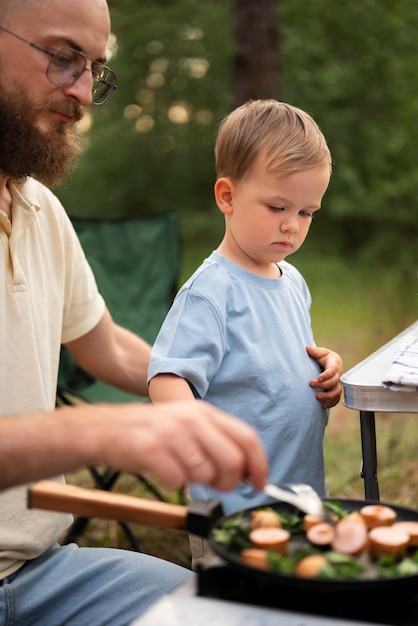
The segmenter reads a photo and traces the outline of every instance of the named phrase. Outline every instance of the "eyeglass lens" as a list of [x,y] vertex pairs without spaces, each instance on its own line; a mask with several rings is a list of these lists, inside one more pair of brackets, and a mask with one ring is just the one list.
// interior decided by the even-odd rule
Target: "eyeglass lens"
[[[80,78],[86,67],[86,57],[82,54],[74,50],[67,48],[60,48],[53,53],[46,73],[49,80],[58,87],[68,87],[72,85]],[[115,87],[116,78],[113,72],[105,66],[96,64],[92,66],[91,70],[93,79],[92,94],[94,104],[100,104],[104,102]]]

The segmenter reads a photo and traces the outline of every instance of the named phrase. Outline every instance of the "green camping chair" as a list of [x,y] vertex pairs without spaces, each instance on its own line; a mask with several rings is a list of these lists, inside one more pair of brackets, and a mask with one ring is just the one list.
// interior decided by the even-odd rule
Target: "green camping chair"
[[[94,273],[99,288],[115,321],[138,334],[150,343],[154,341],[177,289],[180,264],[180,249],[177,214],[171,210],[147,216],[117,219],[71,218],[73,224]],[[77,365],[67,350],[63,347],[61,352],[57,394],[57,406],[87,402],[126,403],[142,400],[136,396],[120,391],[95,379]],[[120,474],[112,470],[89,467],[96,488],[111,490]],[[64,539],[64,544],[74,541],[83,531],[88,522],[88,518],[78,516]],[[149,493],[158,499],[166,500],[158,487],[145,476],[138,475],[138,479]],[[140,550],[140,546],[128,525],[119,522],[134,550]]]
[[[100,290],[115,321],[141,336],[150,343],[154,341],[174,296],[177,287],[180,264],[180,251],[177,215],[173,212],[168,211],[148,216],[118,219],[71,218],[88,260],[93,270]],[[118,390],[95,379],[79,368],[64,347],[61,355],[58,385],[59,389],[73,393],[90,402],[121,402],[138,401],[137,397]]]

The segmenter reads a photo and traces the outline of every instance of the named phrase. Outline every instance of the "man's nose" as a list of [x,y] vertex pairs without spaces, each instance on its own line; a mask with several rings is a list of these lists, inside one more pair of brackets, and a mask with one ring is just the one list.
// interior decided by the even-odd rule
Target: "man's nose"
[[70,95],[77,99],[79,103],[83,106],[87,106],[92,104],[93,94],[93,78],[92,73],[90,68],[86,67],[74,84],[68,87],[63,90],[66,95]]

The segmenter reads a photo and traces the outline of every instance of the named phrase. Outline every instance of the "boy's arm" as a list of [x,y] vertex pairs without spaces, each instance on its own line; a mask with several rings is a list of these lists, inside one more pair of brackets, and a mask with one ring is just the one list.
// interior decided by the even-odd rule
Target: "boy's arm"
[[149,394],[151,401],[156,402],[179,400],[194,399],[194,396],[189,384],[185,379],[174,374],[166,373],[155,375],[149,382]]

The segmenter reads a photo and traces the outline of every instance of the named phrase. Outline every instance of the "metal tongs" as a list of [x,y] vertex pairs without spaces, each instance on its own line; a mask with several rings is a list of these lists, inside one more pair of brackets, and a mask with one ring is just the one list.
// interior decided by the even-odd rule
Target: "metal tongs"
[[269,483],[262,489],[265,494],[277,500],[286,502],[293,505],[302,511],[325,521],[335,526],[335,520],[331,512],[324,506],[323,502],[319,496],[311,486],[306,484],[296,484],[284,483],[279,486]]

